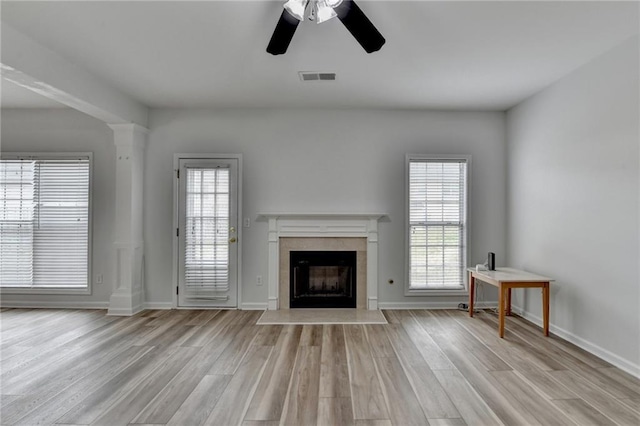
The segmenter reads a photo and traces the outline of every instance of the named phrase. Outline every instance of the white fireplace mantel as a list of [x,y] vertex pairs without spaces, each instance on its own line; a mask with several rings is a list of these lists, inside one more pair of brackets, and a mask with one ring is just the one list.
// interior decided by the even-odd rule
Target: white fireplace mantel
[[387,216],[383,214],[376,214],[338,213],[334,214],[322,213],[267,213],[258,215],[258,220],[268,221],[268,310],[276,310],[280,308],[279,293],[279,241],[281,237],[354,237],[367,238],[367,309],[372,310],[378,309],[378,222]]

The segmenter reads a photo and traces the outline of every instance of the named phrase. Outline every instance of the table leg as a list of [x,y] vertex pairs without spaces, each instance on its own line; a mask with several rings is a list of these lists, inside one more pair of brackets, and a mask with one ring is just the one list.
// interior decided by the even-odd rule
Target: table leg
[[473,318],[474,304],[473,306],[475,294],[475,279],[472,272],[469,272],[469,301],[468,305],[469,311],[469,316]]
[[498,298],[498,303],[499,325],[499,337],[502,338],[504,337],[504,323],[505,317],[504,319],[505,309],[505,289],[501,283],[498,288],[499,293]]
[[545,282],[542,290],[543,302],[543,328],[545,336],[549,336],[549,311],[550,293],[549,295],[550,289],[550,284]]
[[506,304],[505,308],[506,310],[505,314],[510,316],[511,314],[511,290],[513,290],[509,287],[506,291],[507,291],[506,298]]

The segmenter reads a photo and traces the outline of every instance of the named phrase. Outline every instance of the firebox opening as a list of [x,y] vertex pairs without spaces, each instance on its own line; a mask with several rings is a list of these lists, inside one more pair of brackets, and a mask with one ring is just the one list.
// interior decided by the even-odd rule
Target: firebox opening
[[356,251],[290,251],[290,308],[356,308]]

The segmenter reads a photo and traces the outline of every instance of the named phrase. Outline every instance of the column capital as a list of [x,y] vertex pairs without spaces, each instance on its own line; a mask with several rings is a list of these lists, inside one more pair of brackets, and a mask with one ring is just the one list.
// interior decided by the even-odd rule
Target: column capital
[[149,129],[134,123],[128,123],[124,124],[107,124],[114,131],[114,144],[117,146],[127,146],[144,148],[146,141],[146,137],[149,131]]
[[144,134],[148,133],[149,129],[135,123],[123,123],[119,124],[107,124],[114,132],[119,131],[127,131],[132,133],[135,132],[140,132]]

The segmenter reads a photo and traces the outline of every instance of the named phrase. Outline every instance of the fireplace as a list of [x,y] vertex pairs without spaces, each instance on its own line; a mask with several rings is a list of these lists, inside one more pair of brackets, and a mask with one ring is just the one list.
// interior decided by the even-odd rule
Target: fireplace
[[268,310],[290,309],[290,251],[357,251],[357,275],[356,284],[357,292],[356,309],[365,309],[374,310],[378,309],[378,221],[388,219],[385,214],[337,213],[267,213],[258,215],[258,221],[268,221],[267,239],[268,243],[268,301],[267,306]]
[[356,308],[356,291],[357,251],[290,251],[290,298],[289,303],[291,308]]

